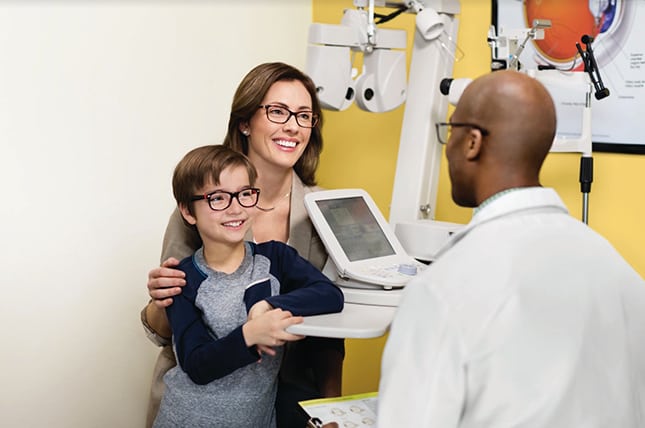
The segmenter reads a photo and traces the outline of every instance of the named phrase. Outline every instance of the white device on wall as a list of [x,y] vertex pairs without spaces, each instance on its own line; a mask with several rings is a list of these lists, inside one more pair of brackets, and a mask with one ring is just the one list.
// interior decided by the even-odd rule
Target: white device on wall
[[307,193],[304,199],[309,216],[326,248],[341,281],[340,285],[389,289],[403,287],[427,266],[407,254],[373,200],[368,193],[361,189],[339,189]]

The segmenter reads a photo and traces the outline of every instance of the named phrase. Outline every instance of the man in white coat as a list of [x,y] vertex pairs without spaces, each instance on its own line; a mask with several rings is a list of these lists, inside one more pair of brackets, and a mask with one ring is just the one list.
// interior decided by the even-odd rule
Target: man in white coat
[[537,80],[513,71],[500,71],[480,77],[466,88],[448,124],[437,124],[438,132],[445,143],[454,202],[464,207],[476,207],[471,222],[442,249],[436,261],[406,287],[383,355],[378,417],[379,428],[424,427],[567,427],[645,427],[645,282],[608,242],[584,224],[570,216],[554,189],[540,187],[539,171],[555,136],[556,121],[553,100]]

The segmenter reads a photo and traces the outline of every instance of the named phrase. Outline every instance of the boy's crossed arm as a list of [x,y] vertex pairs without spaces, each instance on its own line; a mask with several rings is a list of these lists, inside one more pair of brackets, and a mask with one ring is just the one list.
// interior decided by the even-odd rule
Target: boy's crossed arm
[[288,341],[295,341],[303,339],[305,336],[290,334],[285,331],[289,326],[303,322],[303,317],[299,316],[292,316],[291,312],[280,309],[275,309],[265,300],[261,300],[253,305],[249,311],[248,316],[248,321],[242,326],[243,333],[247,346],[251,346],[256,345],[260,354],[264,353],[275,357],[276,352],[272,347],[284,345]]

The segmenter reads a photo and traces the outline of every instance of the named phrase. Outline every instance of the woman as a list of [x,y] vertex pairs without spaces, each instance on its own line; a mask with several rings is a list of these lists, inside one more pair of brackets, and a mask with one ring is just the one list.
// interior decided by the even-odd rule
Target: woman
[[[247,155],[258,171],[257,185],[261,190],[258,212],[248,239],[257,242],[275,240],[288,243],[320,270],[328,255],[308,218],[303,202],[304,194],[316,190],[315,173],[322,148],[322,114],[315,87],[310,78],[295,68],[283,63],[264,63],[252,69],[240,83],[234,96],[224,145]],[[171,216],[164,238],[161,267],[153,269],[149,274],[148,287],[152,300],[142,312],[142,320],[152,340],[163,347],[155,368],[148,417],[148,426],[154,420],[163,390],[163,374],[176,364],[170,343],[170,331],[164,308],[172,303],[172,296],[179,294],[184,283],[183,273],[174,269],[180,259],[194,252],[201,244],[197,232],[182,221],[180,213],[176,210]],[[304,426],[296,401],[312,398],[339,396],[341,392],[342,361],[344,356],[343,342],[339,340],[310,338],[289,345],[282,365],[277,403],[278,427]]]

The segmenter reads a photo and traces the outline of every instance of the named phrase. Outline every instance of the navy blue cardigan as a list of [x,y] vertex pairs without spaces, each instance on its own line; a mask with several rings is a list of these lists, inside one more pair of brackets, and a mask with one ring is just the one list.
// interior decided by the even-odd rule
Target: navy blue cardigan
[[[173,335],[173,340],[179,364],[194,383],[203,385],[229,374],[239,368],[259,360],[259,355],[255,346],[247,347],[242,334],[242,324],[225,337],[215,337],[204,321],[201,310],[195,305],[200,285],[208,276],[195,264],[194,255],[183,259],[178,268],[186,273],[186,283],[180,295],[175,297],[173,304],[166,309]],[[280,294],[272,297],[269,277],[255,284],[249,284],[244,295],[244,301],[247,311],[257,302],[266,299],[273,307],[289,311],[294,315],[305,316],[342,311],[344,301],[342,292],[324,275],[304,258],[300,257],[295,249],[281,242],[271,241],[259,244],[249,242],[253,257],[257,255],[265,256],[270,262],[270,274],[280,283]]]

